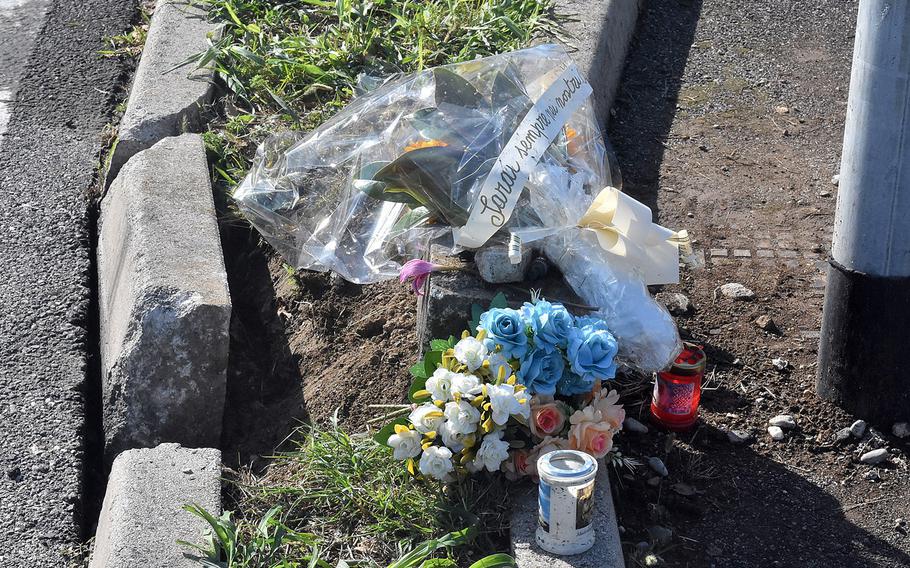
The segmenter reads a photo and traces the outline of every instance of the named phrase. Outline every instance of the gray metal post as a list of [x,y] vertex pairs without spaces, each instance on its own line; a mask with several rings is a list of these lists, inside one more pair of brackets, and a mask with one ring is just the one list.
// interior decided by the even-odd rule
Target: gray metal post
[[910,418],[910,236],[910,3],[905,0],[860,0],[840,174],[840,184],[819,351],[818,394],[865,418],[884,423]]

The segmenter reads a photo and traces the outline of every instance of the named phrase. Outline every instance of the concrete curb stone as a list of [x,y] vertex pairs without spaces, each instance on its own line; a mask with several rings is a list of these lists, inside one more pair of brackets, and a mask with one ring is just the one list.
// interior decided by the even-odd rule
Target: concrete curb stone
[[181,508],[187,504],[197,504],[216,516],[221,514],[220,494],[221,454],[216,448],[189,449],[168,442],[153,449],[136,449],[123,452],[114,461],[109,479],[96,534],[90,568],[119,568],[148,567],[193,568],[200,564],[186,556],[192,550],[176,542],[181,540],[201,545],[208,524]]
[[162,442],[177,442],[190,446],[217,446],[220,440],[225,393],[231,304],[203,141],[199,135],[189,134],[165,139],[130,159],[101,203],[98,258],[102,374],[103,418],[108,459],[125,449],[154,446]]
[[624,561],[608,473],[605,465],[601,460],[595,483],[595,511],[593,521],[596,541],[593,547],[585,553],[569,556],[558,556],[542,550],[536,543],[535,536],[538,524],[538,494],[536,483],[531,489],[513,493],[514,503],[511,524],[511,538],[513,555],[519,567],[526,568],[624,568]]
[[193,54],[205,51],[208,47],[208,37],[217,34],[218,26],[207,22],[207,13],[201,6],[192,4],[186,0],[160,0],[151,19],[147,40],[132,85],[125,113],[118,128],[118,137],[105,173],[105,188],[109,187],[124,164],[136,153],[150,147],[163,138],[197,130],[201,125],[201,107],[212,99],[213,77],[211,70],[194,70],[193,64],[174,69]]

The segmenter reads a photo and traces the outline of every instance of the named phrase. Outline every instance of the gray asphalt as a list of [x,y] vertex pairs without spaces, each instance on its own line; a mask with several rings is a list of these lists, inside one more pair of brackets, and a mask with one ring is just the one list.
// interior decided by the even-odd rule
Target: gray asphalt
[[136,10],[134,0],[0,0],[0,100],[5,101],[0,109],[0,143],[0,477],[0,567],[61,566],[62,550],[79,543],[84,535],[85,481],[85,406],[90,353],[88,337],[92,325],[89,203],[86,196],[94,180],[101,130],[108,121],[124,63],[98,57],[104,37],[124,32]]

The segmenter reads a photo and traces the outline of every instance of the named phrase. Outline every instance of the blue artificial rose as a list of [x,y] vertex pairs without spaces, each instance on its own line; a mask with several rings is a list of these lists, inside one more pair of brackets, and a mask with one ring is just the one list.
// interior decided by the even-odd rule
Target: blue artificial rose
[[593,385],[593,381],[614,378],[616,370],[616,365],[614,359],[618,349],[616,340],[608,330],[597,325],[590,324],[582,327],[578,327],[570,331],[569,336],[567,354],[571,370],[576,374]]
[[520,359],[528,350],[528,338],[526,332],[526,326],[521,317],[519,311],[507,308],[494,308],[481,315],[478,328],[486,331],[485,345],[492,352],[496,346],[501,346],[501,353],[507,358],[513,358]]
[[522,315],[531,327],[534,334],[535,346],[543,349],[549,352],[558,347],[566,349],[568,333],[575,325],[575,319],[562,304],[552,304],[546,301],[541,300],[534,304],[525,303],[522,309]]
[[520,367],[516,374],[517,378],[527,387],[528,392],[532,395],[540,394],[545,395],[553,395],[556,391],[556,384],[564,374],[565,362],[562,353],[555,349],[548,351],[544,349],[536,348],[529,351],[520,361]]
[[592,393],[595,381],[594,376],[590,374],[585,377],[579,375],[566,368],[566,371],[557,384],[557,389],[560,395],[569,396]]

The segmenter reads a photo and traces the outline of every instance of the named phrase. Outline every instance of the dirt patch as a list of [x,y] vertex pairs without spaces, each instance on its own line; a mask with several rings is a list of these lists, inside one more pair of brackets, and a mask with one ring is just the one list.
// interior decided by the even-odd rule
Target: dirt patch
[[351,431],[361,431],[378,410],[368,408],[368,404],[399,403],[404,399],[411,379],[407,372],[416,354],[416,299],[406,287],[394,282],[360,286],[327,274],[292,271],[246,227],[224,224],[223,235],[234,310],[231,328],[231,356],[228,381],[228,410],[222,444],[229,464],[245,463],[275,450],[296,425],[306,421],[327,421],[337,412],[341,423]]

